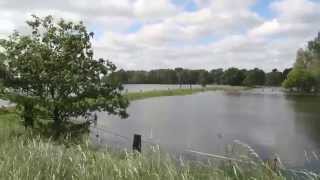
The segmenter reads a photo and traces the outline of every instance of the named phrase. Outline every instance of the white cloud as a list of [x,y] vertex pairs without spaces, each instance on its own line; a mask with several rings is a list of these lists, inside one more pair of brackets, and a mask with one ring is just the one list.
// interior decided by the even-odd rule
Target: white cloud
[[[172,68],[179,66],[190,68],[204,68],[208,69],[221,67],[225,68],[233,66],[244,68],[259,67],[268,70],[275,68],[282,69],[289,66],[293,63],[297,49],[305,45],[306,41],[314,37],[319,29],[320,25],[320,2],[308,0],[279,0],[272,2],[269,8],[273,14],[272,19],[266,19],[250,9],[258,0],[194,0],[200,8],[193,12],[184,11],[182,7],[175,5],[169,0],[81,0],[77,1],[69,0],[57,0],[53,1],[43,0],[0,0],[0,37],[8,35],[14,28],[24,32],[24,21],[33,13],[43,16],[49,14],[73,20],[84,20],[90,30],[98,31],[98,37],[93,41],[97,57],[104,57],[110,59],[122,68],[131,69]],[[130,26],[138,22],[142,25],[130,33]],[[206,38],[214,38],[204,43],[200,42]]]
[[1,24],[0,28],[0,32],[6,34],[7,34],[11,33],[12,29],[14,29],[15,26],[14,23],[13,23],[10,21],[4,19],[0,19],[0,24]]
[[141,19],[146,20],[158,20],[162,18],[168,17],[176,14],[177,12],[178,14],[178,9],[169,1],[171,0],[138,0],[134,3],[133,7],[135,16]]
[[278,1],[273,2],[270,6],[272,10],[276,12],[277,16],[273,19],[265,22],[261,25],[256,27],[250,31],[250,34],[256,36],[270,36],[279,37],[279,36],[296,39],[299,38],[299,39],[312,38],[316,33],[319,29],[316,28],[320,26],[320,2],[316,3],[308,0],[284,0]]
[[264,22],[263,24],[253,29],[248,33],[253,36],[263,36],[272,34],[280,32],[281,28],[283,28],[280,24],[277,19],[272,19],[274,20]]
[[132,4],[127,0],[105,1],[107,0],[89,0],[91,1],[85,0],[75,0],[77,1],[72,0],[68,0],[71,6],[75,8],[75,10],[79,11],[80,12],[85,13],[91,16],[93,15],[98,16],[113,16],[111,17],[122,16],[127,17],[132,16],[133,12],[132,11]]
[[234,11],[246,9],[250,6],[252,5],[257,1],[255,0],[217,0],[195,0],[195,1],[199,6],[204,7],[211,7],[213,10],[218,11],[225,11],[236,10]]
[[284,0],[280,1],[275,1],[275,2],[271,4],[271,8],[277,13],[278,13],[280,19],[285,22],[291,22],[293,21],[299,23],[307,23],[316,22],[320,20],[320,10],[319,12],[320,7],[320,3],[318,1],[318,3],[308,0]]

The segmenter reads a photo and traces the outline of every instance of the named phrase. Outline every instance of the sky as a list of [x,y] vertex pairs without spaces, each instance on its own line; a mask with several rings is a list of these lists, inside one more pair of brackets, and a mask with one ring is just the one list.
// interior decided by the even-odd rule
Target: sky
[[6,37],[15,30],[23,32],[27,30],[25,22],[33,14],[40,16],[52,15],[57,18],[63,18],[74,21],[84,21],[89,30],[95,33],[93,41],[95,56],[111,60],[120,68],[128,70],[144,70],[181,67],[193,69],[207,69],[236,67],[241,68],[259,68],[269,71],[275,68],[282,70],[293,65],[297,50],[305,47],[307,42],[315,37],[320,29],[320,0],[89,0],[0,0],[0,38]]

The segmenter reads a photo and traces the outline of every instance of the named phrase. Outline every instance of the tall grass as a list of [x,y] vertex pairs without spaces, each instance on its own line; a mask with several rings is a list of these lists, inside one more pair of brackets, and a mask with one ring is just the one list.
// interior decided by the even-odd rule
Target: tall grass
[[[250,154],[245,159],[250,158],[250,163],[238,163],[231,161],[224,162],[208,161],[209,163],[185,161],[182,159],[176,160],[174,157],[160,151],[158,146],[152,147],[148,150],[144,151],[142,155],[126,151],[116,151],[109,149],[96,149],[88,142],[84,142],[83,144],[70,146],[55,142],[41,137],[23,129],[19,124],[17,115],[12,111],[0,113],[0,179],[7,180],[62,180],[67,179],[88,180],[92,179],[111,180],[193,180],[204,180],[208,179],[217,180],[221,180],[225,179],[236,180],[258,179],[265,180],[281,180],[286,178],[281,175],[281,171],[272,170],[268,165],[257,159],[257,155],[249,148]],[[312,176],[307,173],[309,179],[317,179],[316,175]]]
[[221,166],[198,164],[194,164],[186,162],[182,165],[171,159],[169,155],[162,154],[159,150],[149,152],[142,155],[126,152],[100,151],[92,151],[90,147],[85,145],[81,146],[79,145],[67,148],[65,145],[57,145],[52,142],[43,140],[39,137],[33,138],[19,137],[1,143],[0,152],[0,179],[26,179],[30,180],[43,179],[84,179],[103,179],[144,180],[161,179],[165,180],[182,179],[180,180],[189,179],[195,180],[202,179],[280,179],[285,179],[265,166],[242,166],[231,162]]

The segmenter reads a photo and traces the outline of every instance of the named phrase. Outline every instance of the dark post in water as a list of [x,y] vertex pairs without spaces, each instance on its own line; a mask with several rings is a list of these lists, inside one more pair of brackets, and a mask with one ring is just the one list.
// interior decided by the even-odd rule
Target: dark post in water
[[137,151],[137,152],[141,153],[141,146],[142,148],[141,141],[141,135],[138,134],[134,134],[133,143],[133,151]]

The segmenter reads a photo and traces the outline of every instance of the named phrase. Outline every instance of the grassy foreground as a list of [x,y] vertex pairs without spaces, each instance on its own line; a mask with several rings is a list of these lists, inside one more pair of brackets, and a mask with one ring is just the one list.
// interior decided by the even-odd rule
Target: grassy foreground
[[[126,180],[203,180],[211,179],[216,180],[231,179],[240,180],[255,179],[268,180],[287,179],[279,173],[273,170],[267,165],[262,162],[242,163],[237,163],[229,161],[224,163],[201,163],[184,161],[182,160],[178,161],[166,154],[160,152],[158,147],[154,147],[140,155],[125,151],[121,152],[116,152],[109,149],[102,150],[96,150],[88,142],[81,145],[71,145],[57,144],[49,139],[41,138],[22,128],[19,123],[17,114],[11,110],[7,112],[0,112],[0,180],[20,180],[20,179],[33,180],[41,179],[52,180],[74,179],[85,180],[89,179]],[[310,179],[316,179],[317,175],[310,175]]]
[[237,86],[217,85],[211,85],[204,88],[198,88],[200,87],[192,88],[170,89],[166,90],[156,90],[140,92],[129,92],[127,95],[128,99],[132,101],[135,100],[145,99],[148,98],[166,96],[176,96],[189,95],[200,92],[209,91],[214,91],[221,90],[229,92],[233,92],[238,91],[245,90],[249,89],[249,87]]

